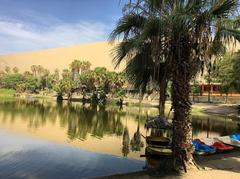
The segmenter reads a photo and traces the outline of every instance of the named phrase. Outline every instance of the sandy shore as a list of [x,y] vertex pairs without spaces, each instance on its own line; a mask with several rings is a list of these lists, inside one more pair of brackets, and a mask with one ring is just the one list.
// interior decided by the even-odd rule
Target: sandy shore
[[[226,104],[208,103],[196,103],[192,104],[192,112],[198,115],[211,114],[216,115],[227,116],[236,118],[240,118],[240,114],[238,111],[237,106],[239,105],[235,104]],[[24,93],[20,94],[19,93],[19,97],[24,98],[26,98],[26,96],[30,96],[34,98],[45,99],[49,99],[54,100],[57,98],[53,95],[44,95],[40,94],[36,95]],[[141,106],[148,107],[158,107],[159,101],[157,100],[149,100],[145,99],[141,101]],[[131,98],[125,98],[123,102],[128,104],[126,105],[139,105],[139,101],[136,97],[135,99]],[[168,113],[170,109],[171,105],[171,101],[166,101],[166,113]],[[79,101],[80,98],[81,100],[81,96],[76,96],[76,95],[72,97],[76,100],[73,100],[73,102],[75,101]],[[115,99],[117,101],[119,99]],[[113,100],[112,98],[110,101]]]
[[210,114],[221,115],[232,117],[240,117],[240,113],[239,115],[237,107],[239,105],[229,104],[217,104],[201,103],[195,103],[193,106],[193,108],[197,108],[202,109],[200,110],[204,113]]
[[[211,114],[216,115],[227,116],[231,117],[240,118],[240,114],[238,113],[237,104],[225,104],[207,103],[195,103],[193,104],[192,105],[192,112],[200,115],[203,114]],[[146,106],[157,107],[159,102],[156,100],[148,101],[150,100],[143,100],[142,102],[142,106]],[[124,101],[130,104],[139,104],[139,100],[135,99],[127,99]],[[172,102],[168,101],[166,103],[166,111],[168,112],[170,108]]]
[[233,152],[225,154],[217,154],[209,156],[205,156],[197,157],[196,160],[197,163],[200,167],[200,169],[198,170],[189,171],[188,173],[180,175],[169,174],[167,175],[158,175],[154,173],[150,173],[146,171],[141,171],[133,173],[119,175],[115,175],[106,177],[101,177],[103,178],[116,179],[153,179],[157,178],[172,179],[239,179],[240,177],[240,151],[233,151]]

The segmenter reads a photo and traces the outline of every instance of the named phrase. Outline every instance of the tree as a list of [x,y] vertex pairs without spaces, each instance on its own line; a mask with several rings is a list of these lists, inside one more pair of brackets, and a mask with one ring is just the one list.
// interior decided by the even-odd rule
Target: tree
[[12,89],[16,89],[16,86],[21,83],[22,83],[23,79],[22,75],[20,74],[6,74],[2,76],[1,81],[1,83],[0,81],[2,87]]
[[233,85],[236,90],[240,92],[240,51],[239,51],[234,55],[233,59],[234,57],[233,64],[233,72],[234,80]]
[[48,69],[44,69],[43,72],[43,76],[41,82],[42,80],[42,88],[44,89],[45,88],[49,88],[49,76],[50,78],[49,74],[50,76],[50,71]]
[[45,69],[40,65],[37,65],[36,70],[37,75],[39,79],[44,75],[44,73]]
[[[214,70],[215,72],[216,65],[216,61],[220,60],[222,57],[226,52],[226,47],[221,43],[217,42],[212,44],[207,52],[207,54],[206,58],[208,58],[205,63],[205,67],[207,74],[206,72],[205,78],[208,84],[208,101],[210,104],[211,100],[211,88],[212,82],[214,81],[213,74]],[[204,69],[204,67],[201,68]]]
[[12,70],[15,74],[19,72],[19,69],[16,67],[15,66]]
[[226,94],[226,104],[228,101],[228,95],[230,91],[234,86],[234,83],[235,81],[233,68],[234,64],[234,60],[233,55],[229,54],[231,53],[226,53],[221,60],[217,62],[216,68],[213,72],[214,79],[215,78],[221,85],[219,90],[221,91],[219,92]]
[[77,77],[77,75],[79,75],[82,63],[82,62],[78,60],[75,60],[70,64],[70,68],[72,72],[72,77],[74,81]]
[[[137,0],[131,2],[126,6],[131,7],[128,15],[124,16],[119,22],[116,28],[119,32],[115,35],[123,34],[123,43],[128,39],[137,38],[135,45],[137,47],[145,42],[152,40],[154,45],[151,48],[153,52],[152,54],[158,62],[164,61],[168,68],[169,72],[172,76],[172,106],[174,111],[173,122],[173,130],[172,145],[174,160],[174,167],[178,169],[183,166],[186,171],[193,163],[193,157],[191,115],[191,103],[189,98],[190,90],[190,81],[200,69],[201,65],[205,60],[209,60],[208,51],[213,44],[225,42],[233,38],[240,39],[240,33],[230,19],[230,16],[237,10],[237,0],[213,0],[209,1],[189,0],[161,0]],[[137,32],[139,24],[144,28]]]
[[81,74],[86,72],[90,70],[91,64],[89,61],[82,61],[81,64],[80,71],[81,69]]
[[33,72],[34,77],[38,76],[37,75],[36,72],[37,74],[37,66],[36,65],[32,65],[31,68],[32,74]]
[[[127,60],[127,64],[124,71],[128,80],[135,88],[140,89],[140,93],[146,93],[146,87],[151,85],[152,89],[157,85],[160,91],[159,95],[159,112],[161,116],[164,116],[165,109],[166,93],[167,85],[170,78],[170,74],[167,68],[168,68],[164,60],[159,61],[157,60],[158,56],[154,54],[152,47],[154,44],[154,37],[150,37],[148,41],[144,41],[140,44],[136,45],[139,41],[137,38],[130,36],[129,37],[125,34],[123,42],[116,46],[113,52],[114,58],[113,63],[114,61],[116,67],[125,59]],[[131,28],[135,28],[133,32],[137,37],[144,27],[149,17],[144,17],[137,15],[133,16],[131,9],[130,13],[125,15],[119,22],[116,28],[109,37],[111,41],[116,39],[119,34],[124,33],[124,28],[127,33]],[[124,10],[127,11],[127,9]]]
[[8,66],[5,67],[5,72],[8,73],[10,73],[11,72],[11,68]]
[[72,76],[70,71],[68,69],[64,69],[62,74],[62,78],[57,85],[58,87],[57,86],[58,90],[58,93],[62,94],[63,93],[67,94],[68,100],[70,103],[72,96],[72,94],[74,90],[74,81],[72,80]]

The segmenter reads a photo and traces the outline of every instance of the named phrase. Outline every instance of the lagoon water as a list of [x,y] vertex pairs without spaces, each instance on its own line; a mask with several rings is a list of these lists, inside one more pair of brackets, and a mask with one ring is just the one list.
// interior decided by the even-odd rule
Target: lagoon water
[[[143,137],[139,142],[134,135],[139,134],[146,135],[147,131],[144,128],[144,123],[147,117],[156,115],[158,112],[157,108],[137,107],[131,106],[120,109],[116,106],[96,106],[86,105],[84,106],[80,103],[59,103],[49,100],[26,100],[19,99],[15,100],[0,100],[0,178],[87,178],[108,175],[116,173],[122,173],[140,170],[145,166],[145,159],[139,156],[144,153],[146,144]],[[208,116],[200,117],[193,114],[193,137],[211,137],[233,133],[237,131],[237,121],[226,117]],[[166,131],[165,135],[169,135]]]

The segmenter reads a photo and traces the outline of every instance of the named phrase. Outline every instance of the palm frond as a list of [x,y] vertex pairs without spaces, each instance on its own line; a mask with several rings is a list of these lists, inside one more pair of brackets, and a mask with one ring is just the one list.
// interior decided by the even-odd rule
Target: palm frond
[[220,18],[227,17],[236,10],[238,4],[238,0],[214,0],[212,5],[208,12],[209,12],[209,15],[211,15],[215,17]]
[[137,14],[130,14],[122,17],[118,22],[115,29],[112,32],[109,37],[110,42],[111,41],[115,41],[114,40],[121,35],[123,35],[123,39],[127,39],[127,37],[129,37],[131,33],[133,34],[135,32],[141,29],[144,25],[146,20],[145,17],[142,16]]
[[151,75],[152,71],[153,64],[149,61],[149,58],[147,58],[143,57],[147,54],[138,54],[128,62],[126,67],[124,71],[129,82],[134,85],[134,87],[139,89],[140,88],[145,92],[146,87],[150,80]]
[[113,56],[113,63],[116,69],[124,59],[130,58],[133,54],[137,52],[138,50],[137,42],[136,42],[137,37],[123,41],[117,45],[115,46],[117,47],[113,48],[112,52],[111,52]]

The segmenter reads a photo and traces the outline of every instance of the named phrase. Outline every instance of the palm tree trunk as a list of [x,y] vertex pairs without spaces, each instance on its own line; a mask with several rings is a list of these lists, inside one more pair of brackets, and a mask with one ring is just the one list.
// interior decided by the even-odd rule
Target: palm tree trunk
[[164,79],[160,82],[160,91],[159,95],[160,93],[159,100],[159,115],[162,117],[164,117],[165,113],[165,107],[166,97],[167,81],[168,80]]
[[173,70],[172,93],[172,106],[174,111],[173,124],[173,134],[172,143],[174,162],[174,168],[178,170],[184,168],[185,172],[191,166],[194,166],[194,162],[192,154],[193,153],[192,140],[192,136],[191,113],[191,104],[189,95],[191,90],[190,81],[191,77],[190,72],[191,74],[191,69],[190,60],[186,58],[177,58],[173,60],[173,64],[176,64]]
[[186,80],[185,74],[181,72],[176,75],[173,76],[173,89],[172,91],[174,115],[173,122],[174,129],[173,130],[173,153],[175,161],[175,167],[182,165],[188,166],[192,160],[193,159],[192,154],[192,143],[191,145],[192,137],[191,115],[190,114],[191,110],[191,106],[189,97],[190,89],[190,85],[188,80]]

